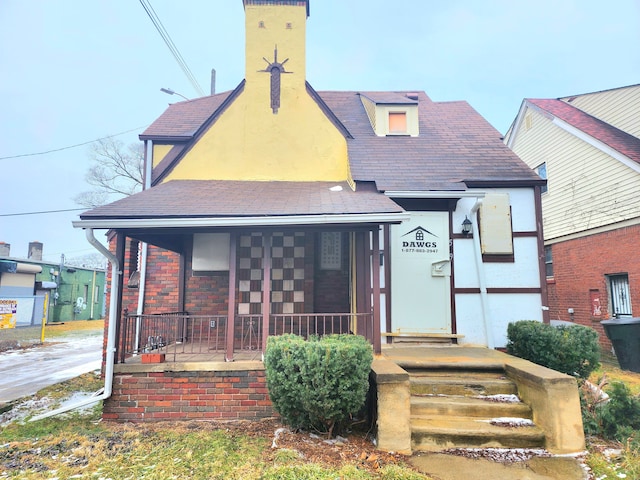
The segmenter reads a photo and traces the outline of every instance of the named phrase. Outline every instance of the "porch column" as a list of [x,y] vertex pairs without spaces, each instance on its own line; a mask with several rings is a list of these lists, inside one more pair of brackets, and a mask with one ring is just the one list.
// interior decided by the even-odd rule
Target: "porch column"
[[379,260],[380,256],[379,237],[379,228],[377,228],[372,231],[372,261],[371,266],[372,270],[373,292],[373,301],[372,305],[373,309],[373,346],[375,354],[381,354],[381,342],[380,321],[381,317],[380,312],[380,269]]
[[228,305],[225,354],[225,360],[229,362],[233,361],[234,346],[235,338],[235,316],[236,294],[236,286],[237,244],[237,236],[235,232],[231,232],[230,237],[229,271]]
[[262,347],[263,357],[266,350],[266,345],[269,332],[270,309],[271,299],[270,301],[271,293],[271,240],[272,236],[271,232],[266,232],[263,237],[263,286],[262,313],[263,317],[262,324]]
[[[120,266],[120,270],[118,273],[118,278],[114,279],[112,277],[112,285],[111,292],[113,292],[113,286],[114,282],[117,282],[117,293],[115,319],[115,340],[116,338],[115,346],[116,350],[115,355],[116,359],[120,358],[120,363],[124,363],[126,353],[124,348],[126,339],[122,337],[122,316],[124,276],[123,274],[125,263],[126,235],[120,231],[116,231],[116,250],[115,255],[118,260]],[[138,335],[137,330],[134,335]]]

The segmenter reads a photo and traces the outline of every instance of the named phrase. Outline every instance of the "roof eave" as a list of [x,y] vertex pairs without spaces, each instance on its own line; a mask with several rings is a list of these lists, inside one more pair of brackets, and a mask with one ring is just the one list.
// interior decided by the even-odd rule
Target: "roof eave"
[[106,218],[84,219],[72,222],[75,228],[109,229],[174,228],[221,227],[278,226],[337,224],[374,224],[399,223],[409,219],[409,214],[405,211],[395,213],[304,215],[243,217],[209,217],[165,218]]

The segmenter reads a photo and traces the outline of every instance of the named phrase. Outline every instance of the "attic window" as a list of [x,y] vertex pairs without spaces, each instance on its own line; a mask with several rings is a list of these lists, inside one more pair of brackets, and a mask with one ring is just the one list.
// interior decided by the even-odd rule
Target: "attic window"
[[407,134],[407,117],[406,112],[389,112],[388,116],[389,124],[389,134]]

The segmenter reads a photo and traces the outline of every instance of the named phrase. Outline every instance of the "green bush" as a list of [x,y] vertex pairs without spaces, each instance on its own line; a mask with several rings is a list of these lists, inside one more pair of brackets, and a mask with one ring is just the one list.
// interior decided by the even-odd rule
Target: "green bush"
[[297,335],[269,336],[265,355],[265,363],[267,384],[272,404],[287,425],[297,429],[302,428],[326,433],[330,436],[341,428],[352,415],[360,411],[364,405],[369,385],[368,379],[373,358],[371,345],[362,337],[351,335],[331,335],[320,338],[314,337],[307,341]]
[[591,372],[599,367],[600,353],[597,333],[593,329],[580,325],[556,326],[528,320],[509,324],[507,331],[508,340],[506,352],[558,371],[583,379],[587,378]]
[[614,382],[606,390],[609,396],[608,400],[597,398],[589,392],[585,391],[584,386],[581,390],[581,401],[585,434],[598,436],[608,440],[614,440],[624,443],[633,444],[637,449],[640,445],[640,401],[640,396],[634,396],[627,385],[621,382]]

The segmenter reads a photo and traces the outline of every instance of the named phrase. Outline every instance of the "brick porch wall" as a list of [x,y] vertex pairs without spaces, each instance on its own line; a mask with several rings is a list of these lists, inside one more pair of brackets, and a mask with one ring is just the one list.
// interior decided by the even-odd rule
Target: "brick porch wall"
[[236,419],[255,420],[276,416],[268,395],[264,370],[232,371],[136,372],[114,374],[113,395],[104,402],[103,419],[120,422],[149,422],[167,420],[212,419]]

